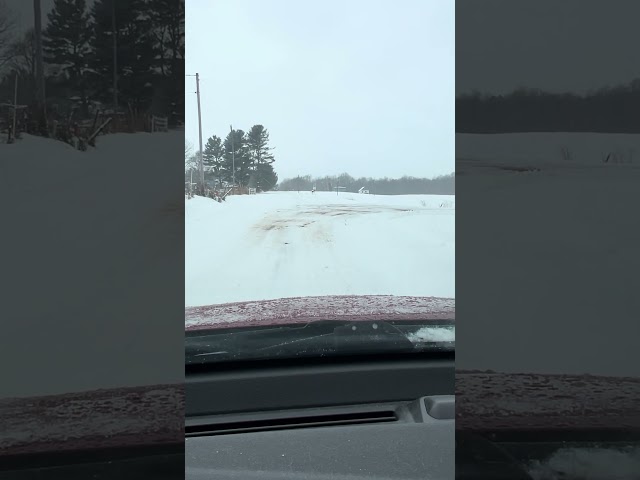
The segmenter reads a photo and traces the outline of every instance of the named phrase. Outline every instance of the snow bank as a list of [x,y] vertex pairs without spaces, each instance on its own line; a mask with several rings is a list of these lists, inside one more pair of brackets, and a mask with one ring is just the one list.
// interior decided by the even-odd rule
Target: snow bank
[[207,199],[187,199],[185,215],[185,306],[198,306],[233,302],[327,295],[390,295],[455,297],[455,197],[422,195],[386,196],[320,192],[274,192],[266,194],[230,197],[222,205]]
[[[80,152],[61,142],[27,135],[15,144],[0,144],[0,185],[3,225],[2,237],[5,254],[2,267],[5,278],[0,318],[5,319],[0,332],[0,352],[15,361],[0,366],[4,396],[42,395],[105,388],[182,382],[184,373],[176,361],[181,346],[175,341],[176,352],[167,351],[167,347],[181,336],[181,311],[170,312],[157,300],[181,287],[182,278],[166,278],[168,271],[181,271],[181,258],[174,253],[183,248],[183,203],[176,196],[176,179],[183,146],[183,132],[152,134],[122,134],[98,137],[98,148]],[[168,172],[163,179],[159,172]]]

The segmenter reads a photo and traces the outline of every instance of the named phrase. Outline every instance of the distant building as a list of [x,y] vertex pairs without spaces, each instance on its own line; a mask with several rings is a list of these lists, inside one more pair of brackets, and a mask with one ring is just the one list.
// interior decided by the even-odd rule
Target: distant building
[[369,190],[367,189],[364,188],[366,187],[361,187],[358,191],[358,193],[363,194],[369,194]]

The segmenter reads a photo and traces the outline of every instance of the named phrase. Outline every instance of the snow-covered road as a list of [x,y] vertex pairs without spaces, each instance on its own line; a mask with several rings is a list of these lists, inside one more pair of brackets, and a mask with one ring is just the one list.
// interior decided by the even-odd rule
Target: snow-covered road
[[186,202],[185,302],[187,307],[240,301],[326,295],[398,295],[455,297],[455,197],[419,195],[385,196],[316,192],[274,192],[259,195],[231,197],[223,204],[197,197]]

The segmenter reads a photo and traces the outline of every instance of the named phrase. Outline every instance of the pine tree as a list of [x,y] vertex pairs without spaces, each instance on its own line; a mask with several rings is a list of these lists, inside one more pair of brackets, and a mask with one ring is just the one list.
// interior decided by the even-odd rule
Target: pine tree
[[148,6],[146,0],[96,0],[91,11],[91,20],[92,34],[90,43],[92,48],[91,65],[96,74],[96,81],[100,86],[102,97],[108,103],[113,97],[113,34],[112,29],[113,9],[115,5],[117,71],[118,77],[118,102],[120,107],[129,106],[133,109],[145,110],[149,106],[153,93],[154,61],[154,44]]
[[220,185],[222,181],[222,171],[224,155],[225,152],[222,144],[222,140],[214,135],[208,139],[203,152],[203,163],[206,170],[212,173],[213,176],[217,181]]
[[273,163],[275,160],[273,155],[271,154],[272,148],[269,147],[269,132],[261,125],[254,125],[248,133],[247,136],[247,146],[251,161],[252,168],[255,170],[258,165],[265,163]]
[[155,43],[154,47],[157,51],[159,60],[158,65],[163,76],[169,76],[180,74],[180,62],[184,60],[185,47],[184,36],[184,24],[185,0],[155,0],[149,5],[150,11],[150,15],[153,26],[153,35]]
[[278,177],[270,163],[262,163],[257,166],[256,175],[256,182],[255,187],[259,192],[263,192],[271,190],[275,187],[278,181]]
[[46,61],[50,64],[61,66],[73,89],[81,94],[86,113],[87,106],[86,89],[86,71],[88,67],[88,57],[90,52],[89,41],[90,36],[89,23],[89,16],[86,10],[85,0],[55,0],[52,11],[48,15],[48,23],[43,33],[43,47]]
[[234,130],[226,136],[223,144],[224,152],[222,166],[222,179],[228,182],[232,182],[234,177],[233,172],[233,166],[235,163],[235,179],[236,183],[242,186],[248,185],[251,171],[250,168],[250,157],[247,145],[247,138],[243,130]]
[[185,0],[152,0],[148,5],[152,26],[152,31],[154,54],[154,67],[159,77],[154,82],[155,97],[152,107],[155,111],[166,112],[170,113],[169,120],[171,125],[183,118],[184,113],[185,45],[184,37],[185,27]]
[[273,150],[269,145],[269,134],[263,125],[254,125],[247,135],[247,146],[250,158],[251,173],[249,186],[262,191],[270,190],[277,182],[277,178],[271,164],[276,160],[271,152]]

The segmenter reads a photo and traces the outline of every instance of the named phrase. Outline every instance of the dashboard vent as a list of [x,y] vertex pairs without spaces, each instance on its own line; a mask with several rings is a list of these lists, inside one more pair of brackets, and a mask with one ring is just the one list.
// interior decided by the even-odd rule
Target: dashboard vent
[[232,421],[209,421],[185,426],[185,433],[186,437],[208,436],[289,429],[309,428],[389,422],[394,422],[398,420],[396,412],[392,410],[372,410],[373,411],[324,414],[299,416],[276,417],[263,419],[252,419]]

